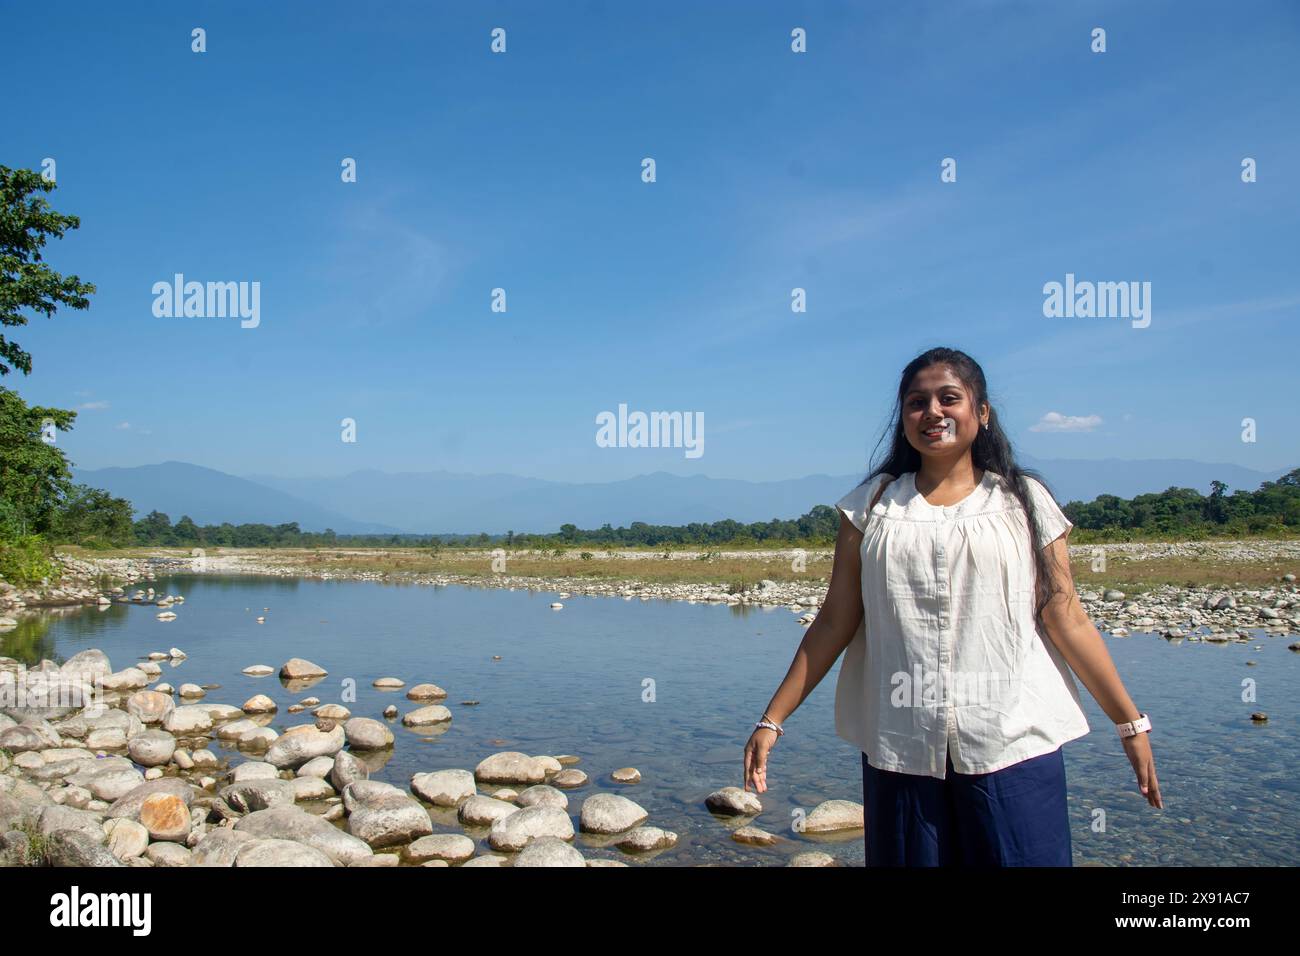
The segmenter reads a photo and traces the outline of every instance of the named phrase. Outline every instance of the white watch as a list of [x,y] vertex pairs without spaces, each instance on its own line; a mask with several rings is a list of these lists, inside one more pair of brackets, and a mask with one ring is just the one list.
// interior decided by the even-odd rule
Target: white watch
[[1133,721],[1117,724],[1116,727],[1118,733],[1121,738],[1126,738],[1143,732],[1147,732],[1151,731],[1152,727],[1151,721],[1148,715],[1144,713],[1140,713],[1140,717]]

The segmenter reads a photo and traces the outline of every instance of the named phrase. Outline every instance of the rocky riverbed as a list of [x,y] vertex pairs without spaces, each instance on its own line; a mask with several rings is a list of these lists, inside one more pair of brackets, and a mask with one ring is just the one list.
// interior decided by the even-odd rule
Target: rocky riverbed
[[192,568],[193,561],[174,558],[107,558],[79,559],[59,553],[56,558],[62,572],[57,582],[18,588],[0,577],[0,627],[13,626],[14,618],[26,610],[85,605],[108,604],[115,599],[123,599],[126,586],[132,583],[154,580],[157,574],[182,572]]
[[[800,616],[801,624],[810,624],[826,595],[825,581],[761,581],[733,594],[721,583],[663,583],[636,579],[635,560],[620,552],[597,553],[596,559],[630,562],[618,581],[594,581],[588,578],[557,576],[320,570],[275,551],[229,551],[197,559],[178,557],[75,559],[60,555],[65,571],[59,586],[18,590],[0,580],[0,629],[13,626],[22,610],[70,604],[105,604],[115,601],[154,601],[143,592],[128,594],[129,583],[150,581],[169,573],[230,573],[337,580],[398,581],[407,584],[522,589],[556,594],[560,601],[573,594],[646,600],[657,599],[772,608],[784,606]],[[1085,578],[1075,577],[1079,597],[1098,629],[1117,637],[1145,631],[1171,639],[1246,640],[1254,629],[1276,636],[1300,635],[1300,601],[1294,571],[1285,571],[1270,587],[1159,587],[1131,596],[1119,590],[1089,587]],[[1250,541],[1112,544],[1071,546],[1071,558],[1093,560],[1123,556],[1124,560],[1193,559],[1292,568],[1300,566],[1300,541]],[[774,557],[812,561],[830,556],[830,551],[719,552],[719,557]],[[109,589],[96,586],[107,579],[123,583]],[[700,556],[685,551],[676,555],[684,560]]]
[[[313,716],[279,734],[270,727],[278,705],[261,693],[238,705],[209,702],[205,687],[160,683],[161,662],[182,666],[186,652],[176,647],[116,671],[101,650],[82,651],[60,666],[48,660],[32,670],[0,657],[0,694],[9,694],[0,710],[0,866],[260,866],[626,866],[675,846],[678,834],[654,823],[634,798],[602,791],[571,801],[570,792],[591,784],[576,754],[532,755],[512,750],[486,754],[476,766],[414,773],[405,788],[369,778],[386,763],[397,740],[390,725],[424,726],[451,721],[444,690],[428,682],[408,687],[400,677],[378,679],[375,686],[406,691],[407,713],[390,704],[380,717],[355,716],[345,707],[306,696],[287,710]],[[702,798],[714,815],[744,825],[718,828],[719,838],[764,845],[780,838],[750,823],[763,810],[759,796],[728,785]],[[803,820],[804,833],[861,835],[864,808],[851,800],[827,800]],[[279,667],[281,686],[300,695],[327,676],[323,668],[297,657]],[[636,767],[603,768],[611,782],[632,791],[641,778]],[[791,857],[792,866],[836,866],[830,853],[812,850]],[[251,664],[244,673],[269,677],[275,670]]]

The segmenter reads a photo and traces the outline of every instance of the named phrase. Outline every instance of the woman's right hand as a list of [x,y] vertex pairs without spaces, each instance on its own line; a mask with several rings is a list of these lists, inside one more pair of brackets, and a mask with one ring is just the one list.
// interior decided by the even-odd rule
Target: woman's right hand
[[744,755],[744,767],[743,788],[747,793],[753,787],[754,792],[759,793],[765,792],[767,788],[766,779],[767,757],[779,735],[775,731],[765,727],[755,728],[745,748]]

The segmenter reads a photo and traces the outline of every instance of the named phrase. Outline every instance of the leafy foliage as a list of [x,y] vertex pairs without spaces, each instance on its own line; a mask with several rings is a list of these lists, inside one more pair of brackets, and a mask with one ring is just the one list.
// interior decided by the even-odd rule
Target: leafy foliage
[[72,491],[71,471],[65,455],[57,446],[41,439],[47,422],[63,432],[71,429],[77,413],[67,410],[27,405],[14,391],[0,386],[0,503],[0,537],[10,537],[42,532],[49,527],[59,502]]
[[[67,230],[80,228],[80,218],[55,212],[41,194],[53,191],[55,185],[33,170],[15,169],[0,165],[0,324],[13,327],[27,325],[24,308],[50,317],[60,305],[86,310],[95,287],[73,275],[65,277],[51,269],[43,260],[41,251],[49,237],[62,238]],[[0,334],[0,375],[8,374],[15,368],[28,375],[32,369],[31,355]]]
[[54,562],[48,544],[38,535],[26,535],[9,542],[0,542],[0,577],[16,586],[27,587],[39,584],[47,580],[51,582],[57,581],[62,569]]

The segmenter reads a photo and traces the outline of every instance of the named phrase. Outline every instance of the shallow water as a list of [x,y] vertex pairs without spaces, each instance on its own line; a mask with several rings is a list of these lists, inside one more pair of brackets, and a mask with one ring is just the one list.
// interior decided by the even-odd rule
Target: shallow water
[[[774,848],[745,847],[728,837],[739,822],[716,816],[703,805],[708,792],[742,782],[742,748],[804,633],[791,611],[572,595],[551,611],[552,592],[207,575],[159,578],[156,591],[186,595],[174,622],[159,622],[153,606],[125,605],[45,615],[0,638],[0,654],[35,664],[42,656],[61,660],[92,646],[106,651],[116,670],[176,645],[190,656],[175,669],[163,661],[164,682],[221,683],[205,700],[239,705],[255,693],[268,694],[281,708],[270,725],[279,731],[312,718],[285,713],[287,706],[309,695],[345,704],[355,715],[377,717],[390,702],[403,713],[416,707],[401,691],[378,692],[370,683],[383,675],[443,686],[454,719],[440,732],[417,732],[389,722],[398,740],[390,759],[372,776],[407,789],[412,773],[448,768],[470,769],[496,750],[577,755],[590,783],[568,792],[573,819],[584,796],[604,790],[629,796],[650,812],[648,823],[678,832],[678,846],[638,860],[651,865],[780,864],[799,851],[822,848],[848,865],[863,865],[862,835],[815,838],[792,830],[792,815],[831,798],[862,800],[860,754],[834,733],[833,705],[838,663],[792,718],[771,758],[763,813],[750,822],[782,837]],[[1145,804],[1111,723],[1079,685],[1092,733],[1065,746],[1075,865],[1294,865],[1300,861],[1300,826],[1292,805],[1300,786],[1290,761],[1300,688],[1300,655],[1285,647],[1295,639],[1262,635],[1248,644],[1172,643],[1148,634],[1106,640],[1131,695],[1155,722],[1153,744],[1166,808],[1161,812]],[[295,655],[322,665],[330,674],[308,690],[290,693],[275,676],[250,679],[239,672],[254,663],[278,666]],[[575,844],[589,856],[632,859],[580,833]],[[641,770],[641,784],[616,785],[608,774],[627,765]],[[436,811],[435,830],[461,832],[452,812]],[[1244,678],[1256,681],[1258,702],[1242,702]],[[1254,726],[1248,716],[1259,709],[1269,714],[1269,722]],[[1105,810],[1105,832],[1094,831],[1098,808]],[[355,701],[345,698],[348,679],[355,682]],[[487,831],[474,831],[484,852]],[[213,750],[242,759],[214,742]]]

